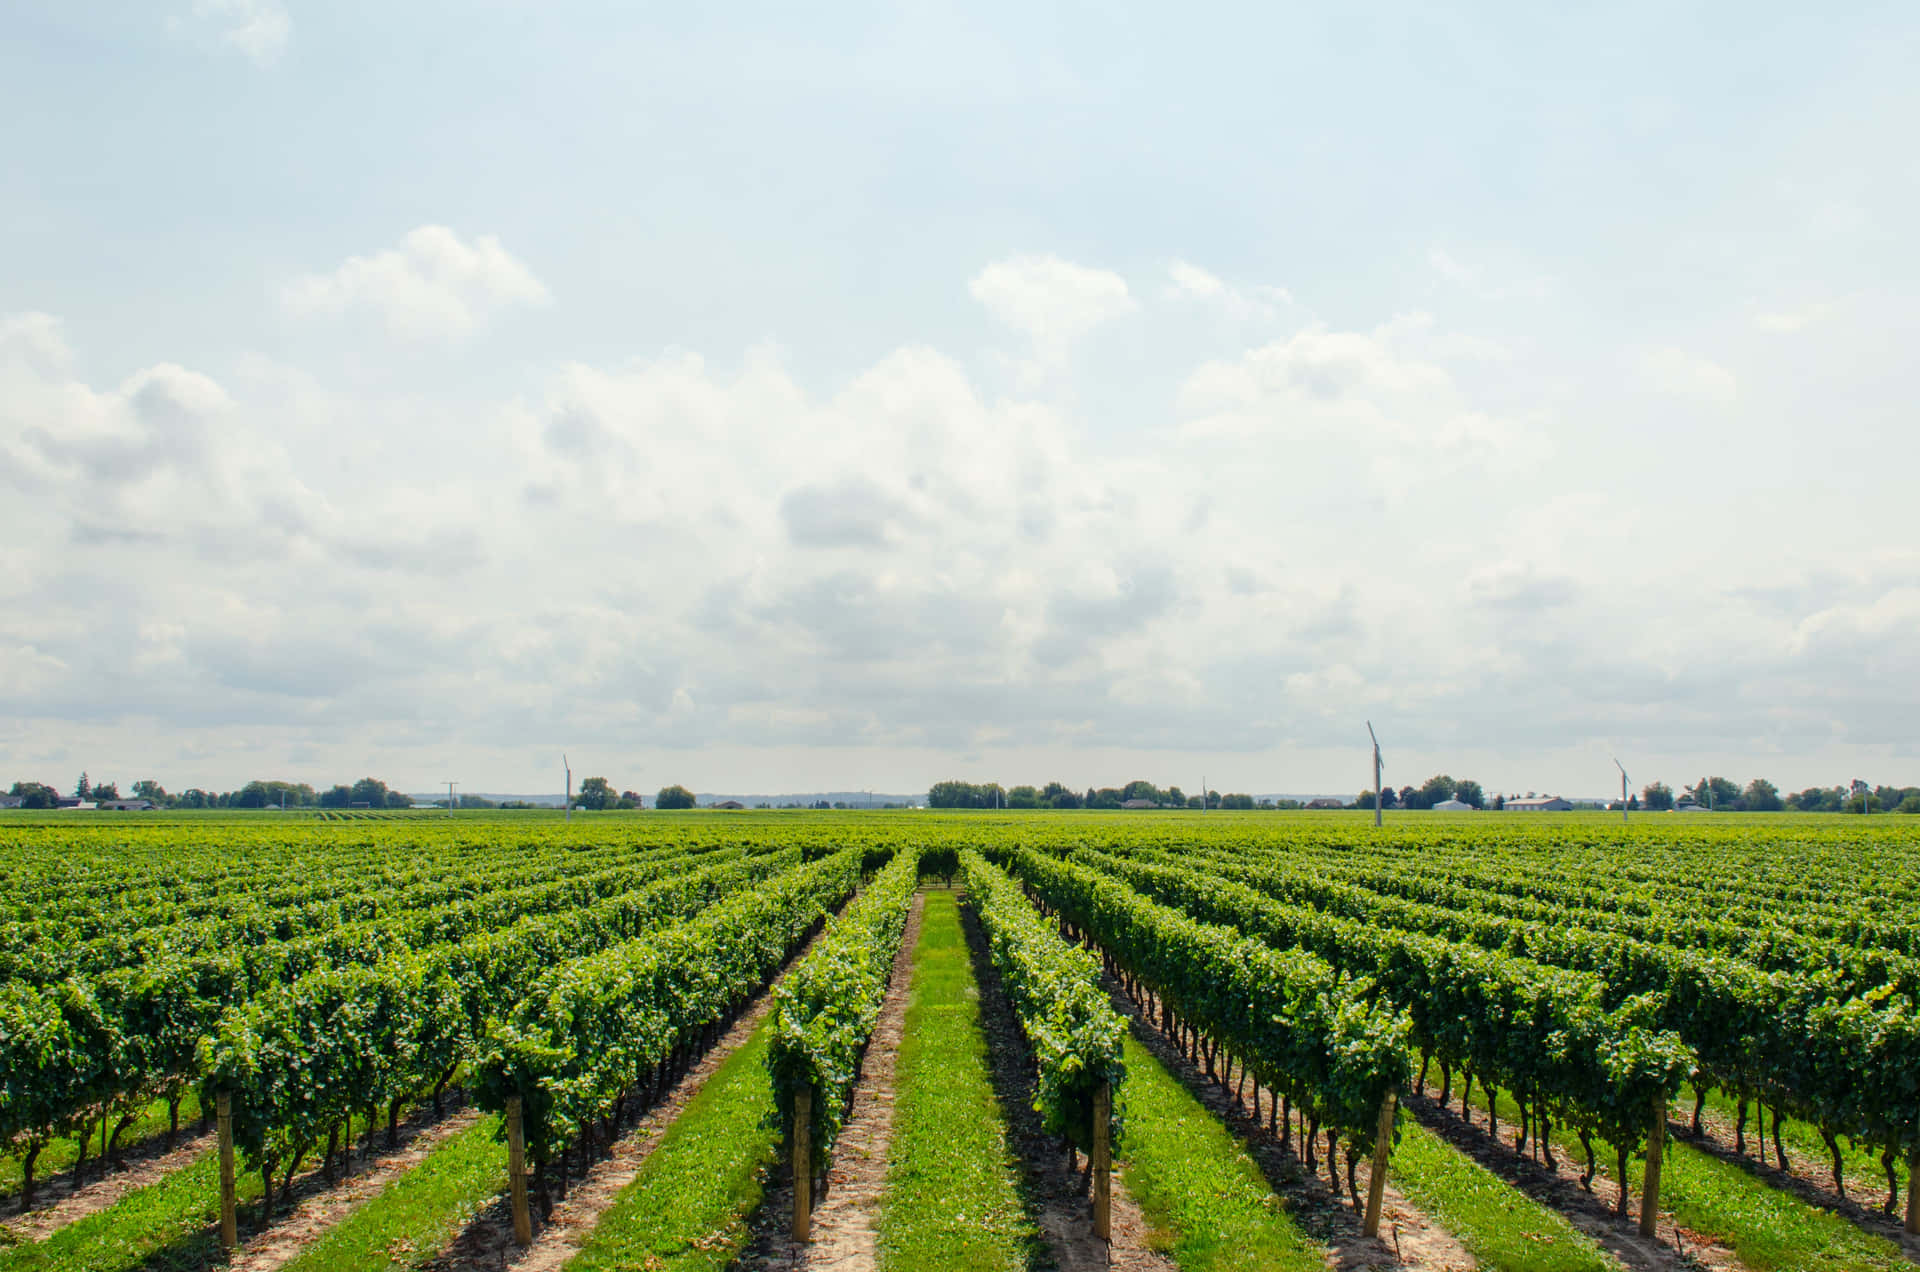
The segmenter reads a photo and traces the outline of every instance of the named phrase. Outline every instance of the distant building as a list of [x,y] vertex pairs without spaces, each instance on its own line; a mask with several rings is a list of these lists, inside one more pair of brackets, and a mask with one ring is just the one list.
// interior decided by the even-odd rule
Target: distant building
[[1307,809],[1320,810],[1341,809],[1347,807],[1346,803],[1338,798],[1326,797],[1319,797],[1308,802],[1303,806]]
[[1561,812],[1573,810],[1574,805],[1563,797],[1548,797],[1508,799],[1504,806],[1506,811]]
[[742,803],[735,800],[727,800],[708,806],[712,808],[724,810],[743,810],[746,806]]
[[17,809],[21,807],[25,797],[0,794],[0,809]]
[[1432,805],[1433,811],[1459,812],[1464,811],[1473,811],[1474,806],[1459,800],[1451,798]]
[[1149,799],[1141,798],[1133,798],[1122,802],[1120,808],[1128,810],[1140,810],[1157,809],[1159,806],[1157,802]]
[[157,807],[151,799],[141,798],[103,801],[95,805],[98,809],[106,811],[154,811]]

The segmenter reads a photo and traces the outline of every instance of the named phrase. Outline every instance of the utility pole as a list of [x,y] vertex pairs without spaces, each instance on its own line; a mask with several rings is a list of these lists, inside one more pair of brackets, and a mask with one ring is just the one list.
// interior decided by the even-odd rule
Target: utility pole
[[565,809],[564,821],[570,825],[571,807],[571,778],[570,763],[563,752],[563,764],[566,774]]
[[1377,737],[1369,720],[1367,724],[1373,748],[1373,787],[1375,798],[1375,824],[1378,828],[1383,825],[1382,759]]
[[445,784],[449,787],[449,794],[448,807],[449,811],[455,811],[457,808],[457,802],[455,796],[455,789],[457,782],[453,781],[449,781]]
[[1614,762],[1621,772],[1622,788],[1621,810],[1624,824],[1628,822],[1628,791],[1629,781],[1627,773],[1615,757]]

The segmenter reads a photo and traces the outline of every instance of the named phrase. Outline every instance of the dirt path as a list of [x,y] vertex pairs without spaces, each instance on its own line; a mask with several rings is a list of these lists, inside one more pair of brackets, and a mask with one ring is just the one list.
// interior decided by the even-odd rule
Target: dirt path
[[377,1195],[407,1171],[416,1166],[444,1141],[474,1125],[482,1115],[476,1107],[459,1108],[437,1121],[430,1121],[430,1110],[424,1107],[412,1120],[409,1136],[400,1146],[356,1167],[353,1173],[336,1186],[309,1192],[297,1202],[291,1215],[278,1219],[272,1227],[244,1242],[234,1254],[229,1266],[237,1272],[273,1272],[291,1261],[364,1202]]
[[795,1272],[799,1269],[869,1272],[876,1267],[878,1210],[887,1172],[895,1093],[895,1075],[910,987],[913,950],[918,943],[925,893],[915,894],[875,1030],[863,1057],[850,1114],[836,1144],[824,1191],[812,1214],[812,1243],[794,1243],[788,1235],[794,1194],[789,1172],[782,1172],[778,1186],[769,1188],[751,1240],[738,1266],[756,1272]]
[[1886,1178],[1877,1164],[1872,1172],[1851,1171],[1847,1176],[1848,1194],[1843,1199],[1831,1186],[1831,1159],[1809,1155],[1798,1145],[1782,1140],[1791,1170],[1778,1170],[1770,1127],[1761,1157],[1752,1156],[1756,1135],[1750,1123],[1747,1155],[1735,1152],[1735,1117],[1711,1106],[1703,1111],[1701,1121],[1706,1136],[1697,1139],[1690,1134],[1691,1110],[1670,1121],[1670,1136],[1721,1160],[1739,1166],[1758,1179],[1811,1205],[1843,1217],[1867,1232],[1890,1239],[1911,1260],[1920,1261],[1920,1238],[1904,1233],[1903,1214],[1898,1208],[1891,1217],[1880,1208],[1887,1194]]
[[[1480,1122],[1466,1123],[1453,1106],[1443,1110],[1434,1100],[1418,1093],[1406,1102],[1407,1109],[1421,1124],[1523,1194],[1554,1209],[1635,1272],[1697,1272],[1702,1268],[1725,1272],[1746,1272],[1734,1252],[1695,1232],[1677,1227],[1671,1214],[1661,1213],[1654,1239],[1643,1238],[1638,1232],[1639,1194],[1629,1195],[1629,1215],[1623,1218],[1613,1211],[1620,1192],[1610,1177],[1595,1175],[1590,1191],[1579,1183],[1585,1171],[1585,1159],[1556,1150],[1556,1165],[1550,1168],[1533,1156],[1521,1157],[1512,1150],[1511,1140],[1495,1141],[1486,1131],[1484,1110],[1475,1110]],[[1607,1150],[1595,1145],[1603,1158]]]
[[[578,1252],[600,1218],[633,1179],[669,1127],[717,1069],[747,1040],[772,1007],[771,985],[737,1016],[731,1025],[614,1146],[609,1156],[596,1159],[585,1172],[570,1179],[566,1199],[555,1204],[550,1218],[543,1223],[535,1206],[533,1242],[523,1251],[514,1244],[509,1201],[500,1195],[477,1213],[444,1252],[423,1266],[431,1272],[546,1272],[563,1267]],[[816,931],[788,961],[781,974],[806,957],[820,936]]]
[[51,1181],[43,1179],[36,1181],[37,1200],[34,1209],[7,1220],[3,1227],[22,1243],[42,1240],[61,1228],[115,1204],[125,1195],[147,1186],[184,1167],[215,1147],[217,1137],[211,1133],[184,1138],[173,1151],[147,1155],[130,1155],[123,1166],[111,1168],[106,1177],[84,1182],[77,1192],[65,1189],[65,1175]]
[[[1136,1039],[1214,1115],[1220,1119],[1256,1163],[1276,1193],[1284,1198],[1303,1230],[1332,1248],[1332,1267],[1347,1272],[1407,1268],[1438,1272],[1470,1272],[1479,1264],[1459,1242],[1405,1198],[1389,1181],[1384,1191],[1380,1239],[1362,1236],[1360,1220],[1344,1197],[1333,1196],[1322,1174],[1307,1171],[1302,1162],[1229,1090],[1185,1058],[1171,1038],[1165,1035],[1141,1008],[1154,1002],[1136,1003],[1117,979],[1108,976],[1105,981],[1117,1009],[1128,1017]],[[1370,1161],[1362,1161],[1356,1176],[1363,1194],[1369,1185]],[[1262,1087],[1254,1097],[1265,1105],[1273,1096]]]

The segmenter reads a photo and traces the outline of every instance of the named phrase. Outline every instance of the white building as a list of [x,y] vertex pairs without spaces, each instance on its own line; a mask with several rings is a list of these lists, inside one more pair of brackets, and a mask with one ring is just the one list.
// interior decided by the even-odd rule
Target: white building
[[1473,811],[1473,806],[1457,799],[1450,798],[1432,805],[1433,811],[1455,812],[1468,811]]
[[1508,811],[1532,811],[1537,812],[1572,811],[1574,805],[1569,801],[1559,797],[1540,797],[1536,798],[1508,799],[1503,807]]

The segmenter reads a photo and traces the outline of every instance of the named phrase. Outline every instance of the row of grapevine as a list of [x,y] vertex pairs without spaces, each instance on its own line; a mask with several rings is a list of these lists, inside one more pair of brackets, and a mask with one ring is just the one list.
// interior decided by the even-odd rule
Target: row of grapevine
[[1860,982],[1818,963],[1798,975],[1763,971],[1738,960],[1561,923],[1524,923],[1476,911],[1469,896],[1454,897],[1450,906],[1435,906],[1313,883],[1292,872],[1219,864],[1200,869],[1224,883],[1228,877],[1267,897],[1282,895],[1315,903],[1328,914],[1407,932],[1417,932],[1600,977],[1610,1004],[1644,1004],[1650,1020],[1679,1037],[1698,1057],[1695,1083],[1722,1087],[1744,1099],[1761,1099],[1814,1123],[1830,1136],[1845,1134],[1882,1151],[1910,1154],[1920,1142],[1920,1013],[1900,981]]
[[1300,948],[1318,956],[1408,1013],[1417,1046],[1451,1066],[1462,1067],[1488,1084],[1512,1091],[1524,1106],[1603,1137],[1623,1151],[1631,1151],[1653,1127],[1653,1109],[1671,1097],[1696,1067],[1694,1055],[1676,1035],[1659,1027],[1657,1003],[1643,996],[1609,1008],[1605,984],[1597,977],[1423,935],[1379,927],[1276,902],[1217,874],[1087,853],[1101,872],[1206,922],[1223,924],[1280,949]]
[[[962,881],[986,938],[992,962],[1033,1051],[1038,1069],[1036,1104],[1047,1129],[1087,1148],[1092,1144],[1096,1097],[1103,1091],[1118,1094],[1125,1074],[1121,1048],[1127,1029],[1100,986],[1100,961],[1064,940],[1036,912],[1019,887],[1004,872],[970,848],[959,854]],[[1108,1103],[1113,1132],[1120,1126],[1119,1103]]]
[[857,888],[863,873],[864,849],[856,847],[793,871],[712,908],[691,922],[560,965],[520,1001],[507,1019],[493,1026],[474,1068],[477,1099],[486,1108],[506,1112],[511,1100],[519,1105],[527,1152],[537,1166],[550,1160],[586,1126],[600,1118],[693,1032],[714,1024],[753,995],[811,928]]
[[1125,974],[1150,989],[1173,1018],[1163,1024],[1186,1025],[1240,1057],[1261,1083],[1352,1143],[1371,1142],[1385,1098],[1412,1075],[1407,1012],[1382,999],[1368,981],[1344,978],[1327,961],[1300,950],[1276,948],[1227,927],[1204,923],[1082,866],[1041,853],[1023,850],[1013,857],[1013,871],[1048,912],[1060,916],[1103,948]]
[[844,1124],[863,1054],[876,1025],[920,874],[920,853],[903,849],[851,906],[829,926],[806,958],[775,988],[769,1023],[770,1042],[767,1060],[782,1124],[792,1127],[796,1095],[804,1091],[809,1097],[808,1141],[814,1169],[825,1167]]

